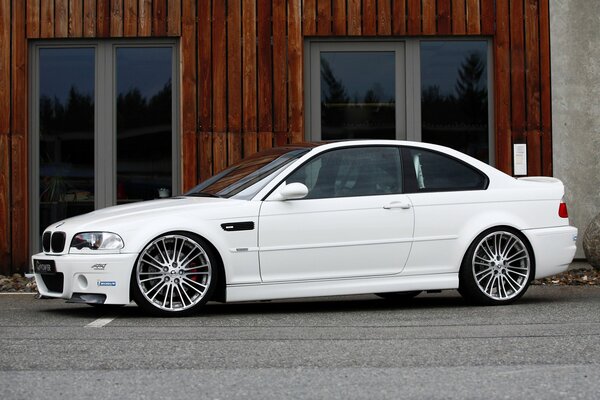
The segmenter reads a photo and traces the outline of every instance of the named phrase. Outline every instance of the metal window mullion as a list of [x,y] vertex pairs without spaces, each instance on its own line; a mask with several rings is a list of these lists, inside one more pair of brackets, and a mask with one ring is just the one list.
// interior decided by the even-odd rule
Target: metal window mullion
[[104,141],[108,162],[105,162],[105,169],[106,177],[105,188],[107,200],[106,206],[110,206],[116,204],[117,166],[117,132],[116,109],[117,105],[116,92],[117,94],[116,83],[117,76],[116,69],[116,52],[118,47],[115,42],[105,43],[106,63],[106,86],[108,89],[107,98],[105,102],[106,110],[106,120],[109,125],[107,131],[111,134],[107,134]]
[[179,115],[180,108],[179,75],[179,70],[177,67],[179,63],[178,53],[174,44],[168,44],[171,48],[172,65],[171,70],[171,94],[172,98],[171,121],[171,140],[172,146],[171,151],[172,155],[171,186],[171,196],[179,195],[183,188],[183,182],[180,178],[181,174],[183,159],[182,149],[180,145],[183,141]]
[[489,165],[494,166],[496,165],[495,149],[496,149],[495,135],[494,102],[494,81],[493,68],[494,64],[492,47],[492,39],[488,39],[486,43],[487,61],[487,83],[486,81],[488,98],[488,138],[489,160]]
[[311,46],[310,59],[310,71],[311,75],[310,86],[311,101],[310,110],[310,127],[313,140],[320,141],[322,137],[321,122],[321,88],[320,65],[320,61],[321,43],[315,43]]
[[[113,103],[112,98],[113,93],[112,84],[112,58],[111,53],[112,47],[112,43],[104,42],[97,47],[97,69],[96,82],[97,86],[96,105],[95,153],[95,168],[96,180],[95,209],[103,208],[114,204],[114,193],[112,182],[114,174],[114,159],[115,157],[113,153],[114,145]],[[112,162],[106,162],[106,158],[110,158]]]
[[101,84],[103,77],[104,70],[103,65],[103,61],[101,55],[100,46],[96,46],[95,63],[95,79],[94,102],[94,208],[97,209],[102,208],[104,204],[103,191],[103,175],[100,168],[101,150],[101,137],[100,132],[104,131],[104,120],[101,116],[102,107],[101,102],[104,97],[104,88]]
[[406,71],[405,67],[406,51],[406,42],[402,41],[396,43],[395,54],[395,66],[394,70],[395,74],[395,115],[396,139],[401,140],[405,140],[408,138],[407,133],[407,122],[406,117],[407,113],[406,106]]
[[421,107],[420,103],[421,99],[420,86],[420,53],[419,48],[420,44],[419,40],[408,40],[406,48],[406,60],[405,64],[406,68],[406,112],[407,140],[417,141],[421,141]]
[[31,82],[31,89],[29,101],[30,117],[30,129],[29,142],[31,166],[30,173],[30,189],[29,208],[31,212],[30,221],[30,242],[34,253],[41,250],[39,233],[40,217],[40,211],[39,174],[40,164],[39,160],[40,156],[40,147],[39,143],[40,139],[39,102],[39,47],[35,44],[30,51],[30,58],[32,62],[29,74],[29,82]]

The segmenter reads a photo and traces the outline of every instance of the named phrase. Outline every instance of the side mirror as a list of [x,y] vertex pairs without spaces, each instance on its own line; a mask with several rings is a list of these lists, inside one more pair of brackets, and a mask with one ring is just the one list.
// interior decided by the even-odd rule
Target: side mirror
[[282,187],[276,192],[272,198],[272,200],[286,201],[287,200],[302,199],[308,194],[308,190],[307,186],[298,182],[288,184]]

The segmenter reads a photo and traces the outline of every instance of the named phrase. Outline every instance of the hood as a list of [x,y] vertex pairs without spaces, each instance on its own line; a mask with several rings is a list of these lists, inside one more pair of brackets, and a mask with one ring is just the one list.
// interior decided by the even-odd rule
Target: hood
[[221,213],[215,210],[226,210],[248,202],[244,200],[239,200],[218,198],[196,197],[173,197],[175,198],[153,200],[109,207],[60,221],[49,226],[53,229],[69,230],[74,227],[77,231],[92,230],[103,230],[114,231],[123,225],[135,224],[139,227],[152,220],[168,218],[176,218],[184,215],[212,219]]

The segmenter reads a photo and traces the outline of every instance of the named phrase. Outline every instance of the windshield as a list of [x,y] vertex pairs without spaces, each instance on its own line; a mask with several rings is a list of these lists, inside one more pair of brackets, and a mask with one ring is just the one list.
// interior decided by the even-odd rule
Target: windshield
[[187,196],[197,196],[212,197],[233,198],[247,200],[252,198],[277,175],[280,170],[309,151],[309,148],[289,148],[277,148],[258,153],[246,159],[201,183],[185,194]]

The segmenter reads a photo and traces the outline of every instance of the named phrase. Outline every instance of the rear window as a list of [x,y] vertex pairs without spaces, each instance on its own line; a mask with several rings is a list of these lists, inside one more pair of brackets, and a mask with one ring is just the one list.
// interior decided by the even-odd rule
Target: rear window
[[414,192],[453,191],[476,190],[486,190],[488,183],[488,177],[480,171],[462,161],[438,152],[419,148],[405,148],[403,154],[405,166],[407,173],[407,191]]

